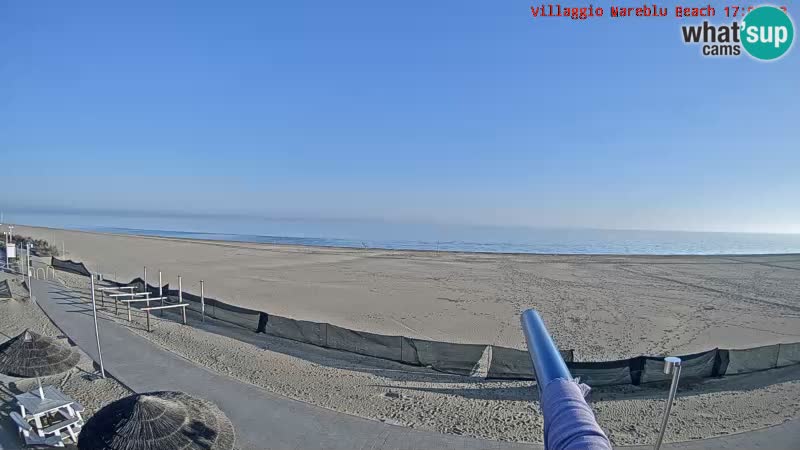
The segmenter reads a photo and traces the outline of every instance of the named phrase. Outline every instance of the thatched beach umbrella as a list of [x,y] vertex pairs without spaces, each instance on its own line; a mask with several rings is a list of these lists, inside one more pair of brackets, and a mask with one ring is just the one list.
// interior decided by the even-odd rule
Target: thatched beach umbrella
[[40,377],[58,374],[73,368],[78,363],[80,356],[75,350],[59,343],[55,339],[27,330],[21,334],[0,345],[0,372],[8,375],[22,377],[36,377],[39,387],[40,398],[44,398]]
[[161,391],[132,395],[108,404],[91,417],[82,428],[78,441],[78,449],[83,450],[191,450],[195,449],[212,450],[230,450],[234,448],[235,434],[231,422],[217,406],[205,400],[196,398],[181,392]]

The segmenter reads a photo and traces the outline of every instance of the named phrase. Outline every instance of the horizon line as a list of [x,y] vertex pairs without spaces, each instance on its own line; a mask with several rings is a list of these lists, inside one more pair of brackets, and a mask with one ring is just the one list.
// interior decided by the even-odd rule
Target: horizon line
[[[148,216],[153,217],[194,218],[213,218],[228,217],[232,219],[257,219],[281,222],[304,221],[339,222],[367,222],[391,224],[424,225],[428,226],[521,229],[542,230],[611,231],[626,232],[657,232],[735,234],[800,235],[800,232],[786,231],[752,231],[643,228],[586,227],[565,225],[532,225],[475,223],[446,221],[430,221],[410,219],[390,219],[374,217],[331,217],[307,215],[271,215],[264,213],[226,212],[198,212],[147,210],[135,209],[129,210],[93,208],[77,208],[73,209],[57,208],[23,208],[13,207],[8,209],[2,209],[3,213],[10,211],[32,214],[99,215],[126,217]],[[104,226],[124,230],[154,231],[173,232],[190,232],[183,230],[169,230],[154,228],[122,227]],[[50,228],[46,226],[9,221],[9,222],[0,221],[0,225],[5,224],[36,226]],[[190,231],[194,233],[217,234],[242,234],[217,231]]]

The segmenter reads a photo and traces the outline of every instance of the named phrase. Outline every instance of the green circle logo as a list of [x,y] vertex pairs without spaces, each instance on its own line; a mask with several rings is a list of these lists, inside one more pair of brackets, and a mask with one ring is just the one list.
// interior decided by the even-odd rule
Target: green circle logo
[[754,58],[767,61],[779,58],[785,54],[792,45],[794,34],[793,24],[787,13],[779,8],[771,6],[760,6],[749,12],[743,19],[740,35],[741,42],[745,50]]

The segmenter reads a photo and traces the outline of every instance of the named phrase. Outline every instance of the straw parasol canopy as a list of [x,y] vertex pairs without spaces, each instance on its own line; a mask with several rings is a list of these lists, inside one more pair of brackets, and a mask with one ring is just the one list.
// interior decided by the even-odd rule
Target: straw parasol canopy
[[27,330],[21,334],[0,345],[0,372],[8,375],[22,377],[35,377],[39,380],[40,394],[41,396],[41,382],[38,377],[59,374],[72,368],[78,363],[80,356],[74,349],[60,344],[55,339]]
[[78,441],[78,449],[83,450],[200,450],[230,450],[234,448],[235,434],[231,422],[217,406],[208,401],[196,398],[181,392],[161,391],[132,395],[108,404],[91,417],[82,428]]

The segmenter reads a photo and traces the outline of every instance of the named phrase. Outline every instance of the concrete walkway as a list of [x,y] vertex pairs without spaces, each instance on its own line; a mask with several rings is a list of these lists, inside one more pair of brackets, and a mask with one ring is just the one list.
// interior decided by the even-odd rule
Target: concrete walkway
[[[328,410],[272,394],[257,387],[211,371],[162,348],[111,320],[101,320],[100,333],[105,370],[136,392],[174,390],[205,398],[217,404],[233,422],[237,435],[237,445],[242,449],[426,449],[430,448],[465,449],[541,449],[542,445],[506,443],[435,433],[390,425]],[[88,305],[80,300],[80,296],[57,284],[33,280],[33,294],[41,308],[62,331],[94,360],[98,361],[92,318]],[[796,449],[800,437],[798,420],[759,431],[720,438],[667,445],[671,449]],[[629,447],[644,449],[649,447]]]

